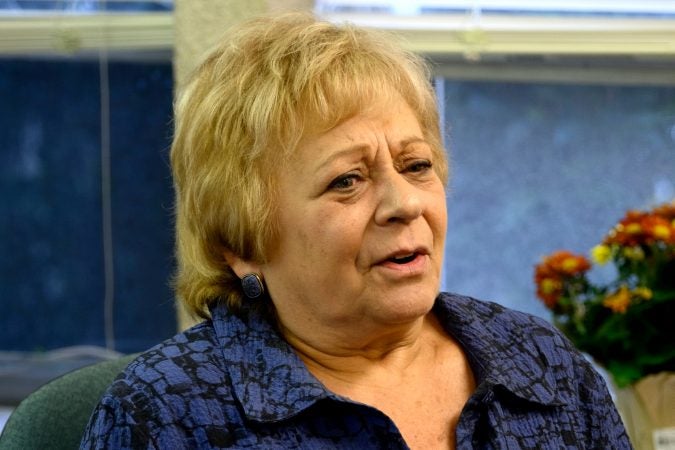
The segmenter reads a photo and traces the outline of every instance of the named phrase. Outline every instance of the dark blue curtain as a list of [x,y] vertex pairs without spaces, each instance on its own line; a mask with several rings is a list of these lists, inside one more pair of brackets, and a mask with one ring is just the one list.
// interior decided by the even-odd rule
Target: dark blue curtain
[[[7,60],[0,60],[0,350],[44,350],[73,345],[104,345],[104,266],[102,222],[100,87],[98,62],[75,61]],[[111,153],[111,200],[114,267],[114,315],[115,349],[124,352],[143,349],[173,334],[176,328],[173,296],[168,284],[172,270],[172,190],[168,162],[171,128],[172,71],[170,62],[151,64],[114,62],[109,65]]]

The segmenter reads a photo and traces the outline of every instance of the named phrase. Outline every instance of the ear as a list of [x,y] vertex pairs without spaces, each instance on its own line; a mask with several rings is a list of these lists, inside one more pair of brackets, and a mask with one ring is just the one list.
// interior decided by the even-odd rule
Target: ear
[[261,269],[259,265],[245,260],[236,255],[236,254],[228,249],[224,249],[224,256],[227,263],[232,269],[235,273],[241,280],[245,275],[253,273],[261,275]]

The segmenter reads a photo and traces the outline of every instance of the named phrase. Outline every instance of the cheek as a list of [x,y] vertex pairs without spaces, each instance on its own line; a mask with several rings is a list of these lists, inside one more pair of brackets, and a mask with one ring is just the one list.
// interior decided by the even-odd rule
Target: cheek
[[445,235],[447,227],[447,209],[444,201],[437,211],[436,216],[437,214],[436,222],[440,232]]
[[282,255],[294,257],[294,263],[304,266],[311,266],[318,260],[327,256],[331,239],[331,235],[334,235],[334,223],[324,213],[307,208],[302,210],[290,217],[284,219],[281,235],[281,243],[280,247]]
[[447,228],[447,209],[445,196],[444,193],[441,195],[436,195],[432,203],[434,205],[430,209],[429,217],[430,225],[434,234],[435,241],[444,241]]
[[357,212],[353,205],[346,207],[335,205],[337,207],[325,208],[319,208],[307,212],[303,224],[294,231],[296,239],[300,241],[310,259],[316,259],[338,261],[348,258],[353,260],[359,252],[365,225],[364,215]]

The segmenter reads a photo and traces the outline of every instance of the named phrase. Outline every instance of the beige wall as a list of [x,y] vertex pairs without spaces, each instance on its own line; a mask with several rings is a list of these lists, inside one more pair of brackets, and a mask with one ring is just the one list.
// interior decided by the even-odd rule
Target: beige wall
[[[216,43],[228,27],[242,20],[257,15],[297,10],[311,10],[313,6],[313,0],[176,0],[174,6],[174,30],[175,34],[174,63],[174,84],[179,87],[193,69]],[[178,327],[181,331],[195,323],[184,310],[180,304],[178,310]]]

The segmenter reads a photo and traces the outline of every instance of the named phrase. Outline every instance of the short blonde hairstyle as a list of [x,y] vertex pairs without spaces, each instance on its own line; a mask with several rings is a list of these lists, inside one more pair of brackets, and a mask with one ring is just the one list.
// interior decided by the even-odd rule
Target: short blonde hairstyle
[[442,146],[435,100],[426,66],[418,57],[400,48],[390,36],[348,25],[337,25],[320,21],[308,14],[294,13],[271,18],[258,18],[231,29],[220,44],[196,70],[178,96],[175,106],[175,134],[170,154],[176,195],[176,239],[178,268],[175,280],[175,291],[190,312],[207,318],[210,303],[225,301],[232,309],[241,304],[243,297],[239,280],[225,261],[224,254],[227,249],[247,261],[264,262],[269,248],[277,235],[276,214],[276,173],[304,136],[329,129],[364,110],[377,101],[400,95],[413,110],[434,153],[434,168],[443,182],[447,179],[447,161]]

